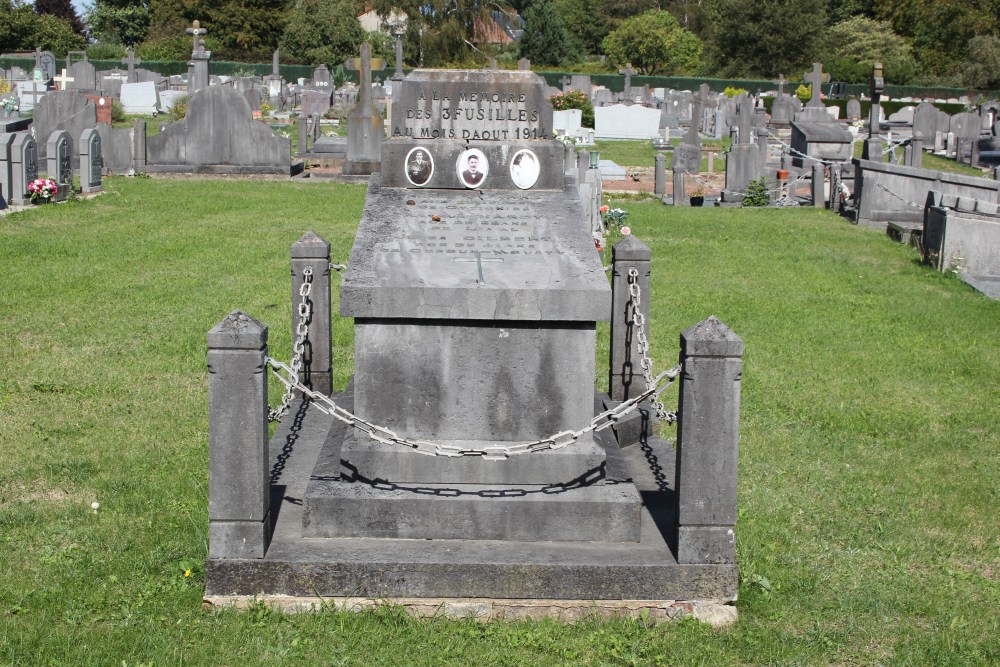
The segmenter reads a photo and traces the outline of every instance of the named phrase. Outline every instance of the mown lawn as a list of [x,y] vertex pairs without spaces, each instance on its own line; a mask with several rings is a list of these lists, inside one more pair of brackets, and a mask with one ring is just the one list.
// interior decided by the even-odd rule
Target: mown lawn
[[[394,608],[356,615],[331,611],[287,616],[259,608],[246,613],[201,609],[207,541],[207,430],[205,332],[236,307],[268,323],[273,356],[291,356],[288,246],[311,228],[332,242],[334,261],[346,260],[364,197],[362,186],[259,181],[110,179],[103,197],[0,217],[0,655],[0,664],[52,665],[482,665],[997,664],[1000,660],[1000,480],[1000,307],[955,279],[920,266],[913,251],[819,210],[674,209],[636,200],[608,201],[630,211],[629,225],[653,250],[651,341],[658,369],[675,363],[680,330],[714,313],[746,340],[740,455],[738,547],[741,576],[738,623],[715,631],[694,621],[648,628],[626,621],[480,623],[407,618]],[[335,383],[343,388],[352,370],[352,323],[338,319],[334,327]]]

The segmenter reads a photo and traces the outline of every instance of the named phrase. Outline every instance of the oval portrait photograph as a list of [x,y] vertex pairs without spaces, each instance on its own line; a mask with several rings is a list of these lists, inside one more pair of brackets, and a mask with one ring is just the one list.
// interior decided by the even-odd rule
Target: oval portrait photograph
[[539,161],[534,152],[528,149],[523,149],[514,154],[510,167],[510,172],[512,180],[517,187],[521,189],[530,189],[536,182],[540,173],[540,166]]
[[480,187],[488,174],[489,168],[488,162],[483,152],[478,149],[468,149],[460,154],[456,165],[456,169],[460,180],[465,187],[470,188],[475,188]]
[[416,186],[423,186],[429,181],[433,173],[434,168],[433,159],[428,149],[421,147],[415,147],[408,152],[405,161],[405,166],[406,176],[410,183]]

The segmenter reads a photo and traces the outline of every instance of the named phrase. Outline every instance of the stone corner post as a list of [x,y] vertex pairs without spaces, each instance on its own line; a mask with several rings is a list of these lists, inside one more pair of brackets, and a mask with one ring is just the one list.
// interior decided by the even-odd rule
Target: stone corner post
[[660,152],[654,159],[654,194],[658,196],[665,196],[666,186],[666,156]]
[[735,526],[737,514],[737,472],[743,341],[723,323],[713,316],[683,331],[680,336],[682,370],[679,401],[676,474],[677,506],[677,559],[679,563],[726,564],[736,562],[735,543]]
[[629,286],[629,270],[634,267],[638,273],[637,280],[640,293],[640,313],[645,317],[647,338],[649,337],[650,281],[651,249],[633,235],[628,235],[612,247],[612,303],[610,364],[608,393],[612,401],[624,401],[645,391],[645,386],[638,348],[638,339],[631,323],[633,310]]
[[312,389],[328,396],[332,390],[331,286],[330,265],[330,243],[312,231],[308,231],[291,246],[292,330],[293,344],[298,338],[299,309],[302,299],[299,293],[304,280],[304,272],[307,265],[312,267],[312,286],[309,301],[311,312],[307,321],[308,335],[304,344],[302,382]]
[[814,207],[826,207],[826,200],[824,192],[825,171],[825,167],[823,163],[817,160],[812,164],[812,194]]
[[135,172],[143,172],[147,166],[147,153],[146,122],[143,120],[136,120],[132,129],[132,158],[133,168]]
[[268,327],[238,310],[231,313],[208,332],[209,410],[209,558],[263,558],[270,540],[271,524],[269,513],[267,381],[265,363]]

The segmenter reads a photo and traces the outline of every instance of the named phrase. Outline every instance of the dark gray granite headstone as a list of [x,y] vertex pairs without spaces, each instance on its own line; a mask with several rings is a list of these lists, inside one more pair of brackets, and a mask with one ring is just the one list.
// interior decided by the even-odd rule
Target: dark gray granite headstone
[[103,161],[101,136],[96,129],[87,129],[82,134],[79,141],[80,157],[80,182],[83,193],[102,191],[102,175]]
[[97,90],[97,82],[96,69],[91,63],[86,60],[82,60],[72,64],[67,70],[69,75],[74,79],[66,88],[73,90],[92,91]]
[[10,146],[10,158],[12,174],[10,194],[5,196],[10,204],[23,205],[28,203],[27,188],[29,183],[38,177],[38,154],[37,143],[29,132],[15,134]]
[[[95,103],[78,91],[50,91],[39,102],[34,114],[35,136],[47,140],[55,130],[65,130],[72,137],[79,137],[84,130],[97,127],[97,112]],[[41,140],[39,141],[40,159],[47,157],[47,144],[43,150]],[[78,166],[78,156],[74,156],[74,167]]]
[[47,167],[46,172],[48,178],[56,182],[58,188],[56,200],[65,200],[73,186],[73,171],[72,167],[74,152],[74,143],[69,133],[63,130],[57,130],[51,134],[47,141],[46,157]]

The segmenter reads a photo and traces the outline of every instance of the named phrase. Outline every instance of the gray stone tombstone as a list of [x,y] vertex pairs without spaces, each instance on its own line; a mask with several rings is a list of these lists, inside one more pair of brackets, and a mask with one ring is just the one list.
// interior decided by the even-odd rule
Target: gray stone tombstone
[[384,60],[380,58],[375,59],[371,58],[371,45],[367,43],[362,44],[360,58],[349,59],[347,67],[359,73],[359,87],[360,91],[358,103],[348,118],[348,145],[347,156],[343,164],[343,173],[349,175],[366,175],[378,170],[381,159],[381,145],[385,137],[384,122],[381,114],[374,103],[372,91],[372,69],[384,69]]
[[80,178],[81,190],[85,193],[102,191],[102,176],[103,160],[101,135],[94,129],[87,129],[80,135]]
[[204,40],[201,35],[207,34],[207,29],[201,27],[199,21],[194,20],[191,28],[186,29],[187,33],[193,36],[193,49],[188,69],[188,92],[192,94],[209,86],[209,63],[212,53],[204,49]]
[[871,105],[869,111],[869,134],[862,147],[862,159],[877,161],[882,161],[882,141],[880,135],[881,108],[880,103],[881,96],[884,91],[884,82],[882,64],[877,62],[873,66],[873,75],[870,85],[870,95]]
[[322,64],[314,69],[312,84],[315,87],[333,90],[333,85],[331,75],[327,65]]
[[55,200],[66,200],[73,186],[73,167],[74,145],[71,135],[63,130],[57,130],[50,135],[46,143],[46,170],[48,178],[56,182],[58,189]]
[[529,71],[531,64],[529,59],[525,58],[520,58],[517,63],[519,71]]
[[822,86],[823,82],[829,79],[829,75],[822,72],[822,63],[813,63],[813,70],[803,75],[803,79],[811,84],[811,97],[801,110],[795,114],[794,120],[803,122],[818,123],[834,122],[821,99]]
[[591,95],[591,87],[592,87],[590,75],[573,74],[571,77],[570,88],[572,90],[576,90],[584,92],[589,96]]
[[861,105],[857,98],[853,96],[851,96],[848,101],[846,107],[846,116],[848,120],[853,121],[859,120],[861,116]]
[[142,59],[136,58],[134,48],[130,46],[127,50],[127,56],[121,59],[121,63],[127,65],[127,81],[133,83],[138,81],[135,70],[136,66],[142,63]]
[[43,80],[52,80],[56,75],[56,66],[57,62],[54,54],[48,51],[41,51],[36,58],[37,62],[35,67],[40,67],[43,73]]
[[97,75],[95,67],[85,58],[74,63],[68,68],[68,73],[73,79],[68,89],[78,90],[91,92],[97,90]]
[[310,117],[314,115],[323,116],[331,107],[331,89],[323,90],[304,90],[301,97],[301,116]]
[[5,202],[11,199],[12,186],[13,182],[13,166],[11,155],[12,145],[16,135],[13,133],[0,133],[0,192]]
[[10,194],[8,198],[9,202],[16,205],[24,205],[29,203],[27,188],[29,183],[38,178],[38,156],[37,143],[30,133],[16,133],[10,145],[10,158],[12,175]]

